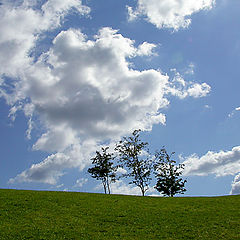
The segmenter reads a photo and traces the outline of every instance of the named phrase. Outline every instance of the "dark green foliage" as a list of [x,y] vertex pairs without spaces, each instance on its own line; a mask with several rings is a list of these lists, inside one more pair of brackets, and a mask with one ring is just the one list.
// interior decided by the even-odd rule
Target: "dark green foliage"
[[148,151],[147,147],[148,143],[146,142],[142,142],[140,138],[140,134],[141,130],[140,129],[134,131],[130,137],[124,137],[115,148],[119,155],[120,166],[128,169],[128,173],[124,174],[123,177],[129,177],[133,180],[128,183],[130,184],[134,184],[140,188],[143,196],[144,196],[149,187],[149,184],[151,180],[152,162],[148,157]]
[[169,155],[164,147],[160,151],[156,152],[155,157],[155,161],[154,168],[157,181],[155,188],[161,193],[163,193],[166,197],[166,195],[172,197],[176,194],[182,194],[186,191],[185,186],[186,180],[183,180],[180,176],[182,175],[182,171],[184,168],[184,164],[180,164],[176,165],[176,161],[172,160],[171,158],[174,153],[174,152]]
[[60,240],[64,239],[71,240],[118,240],[175,239],[188,239],[201,240],[205,239],[218,240],[229,240],[240,239],[240,223],[239,219],[240,213],[240,196],[234,196],[207,198],[162,198],[113,195],[63,192],[0,190],[0,240],[21,240],[25,239],[50,240]]
[[94,167],[88,169],[88,171],[92,176],[92,177],[98,179],[96,180],[101,180],[103,185],[105,194],[108,192],[110,195],[110,183],[116,181],[116,173],[117,167],[114,167],[113,162],[114,158],[115,158],[113,153],[109,153],[107,152],[109,148],[110,147],[104,147],[106,148],[102,148],[102,153],[98,151],[96,151],[96,155],[95,157],[90,160],[92,160],[92,164],[94,164]]

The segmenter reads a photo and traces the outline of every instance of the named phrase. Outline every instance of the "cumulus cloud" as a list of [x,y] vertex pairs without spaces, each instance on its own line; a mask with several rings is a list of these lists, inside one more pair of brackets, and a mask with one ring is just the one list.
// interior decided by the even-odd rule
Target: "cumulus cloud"
[[154,25],[158,28],[171,28],[177,30],[180,28],[185,28],[189,26],[191,22],[191,15],[202,10],[208,10],[212,8],[215,3],[215,0],[201,0],[197,1],[187,0],[182,1],[176,0],[138,0],[136,10],[131,7],[127,6],[129,17],[130,22],[140,16],[146,16],[146,20]]
[[24,171],[13,179],[9,179],[9,183],[14,183],[15,181],[22,182],[30,182],[34,181],[37,182],[41,182],[49,184],[56,184],[58,178],[62,175],[61,171],[62,169],[62,165],[68,165],[70,161],[69,157],[61,153],[57,153],[48,157],[42,162],[37,164],[33,164],[29,169]]
[[11,107],[10,114],[14,120],[17,111],[22,111],[29,120],[26,135],[30,138],[35,119],[39,120],[44,130],[33,146],[33,150],[38,150],[50,152],[50,156],[41,162],[32,165],[9,182],[34,181],[55,184],[66,168],[77,168],[82,169],[88,165],[92,154],[103,141],[113,141],[137,128],[144,130],[151,130],[153,124],[165,124],[166,116],[160,111],[169,105],[168,94],[183,98],[188,96],[197,97],[203,97],[211,90],[207,84],[187,83],[182,77],[181,86],[166,75],[155,69],[140,71],[132,69],[132,59],[137,56],[151,56],[156,45],[145,42],[136,47],[134,41],[121,35],[118,31],[110,28],[101,28],[93,39],[86,35],[79,29],[70,29],[58,32],[49,48],[34,60],[32,56],[38,47],[38,39],[47,31],[61,26],[62,19],[73,8],[81,14],[87,14],[89,9],[76,0],[61,1],[49,0],[39,8],[34,8],[29,1],[24,1],[24,4],[15,6],[6,4],[0,6],[2,24],[0,39],[0,46],[3,50],[7,47],[11,51],[3,51],[0,58],[0,69],[1,79],[0,96],[4,97]]
[[[71,129],[66,128],[68,127],[61,126],[60,129],[57,125],[57,127],[53,127],[41,136],[33,146],[33,149],[36,150],[41,150],[51,152],[58,151],[62,151],[68,147],[68,146],[77,141],[75,138],[75,132]],[[64,132],[63,130],[64,128]]]
[[209,151],[204,155],[200,157],[199,157],[195,154],[185,158],[183,162],[185,165],[184,175],[194,175],[203,176],[207,175],[212,174],[216,175],[218,177],[228,175],[233,175],[237,174],[240,170],[240,146],[236,146],[229,151],[223,151],[217,152]]
[[157,54],[153,52],[153,49],[156,48],[156,45],[151,43],[145,42],[138,47],[137,55],[142,56],[146,56],[155,55]]
[[190,96],[195,98],[204,97],[210,92],[211,88],[208,84],[204,83],[200,84],[196,83],[194,84],[187,90],[187,94]]
[[230,194],[235,195],[240,194],[240,173],[236,175],[233,182],[232,183],[232,188]]
[[111,189],[113,194],[117,194],[132,195],[141,195],[141,192],[139,187],[128,184],[127,184],[121,180],[117,181],[116,182],[116,183],[111,184]]
[[89,141],[85,141],[81,144],[75,144],[65,149],[64,152],[60,152],[52,154],[42,161],[40,163],[34,164],[28,169],[19,174],[15,177],[10,179],[8,182],[12,184],[17,182],[21,183],[22,182],[39,182],[48,184],[53,185],[57,184],[58,179],[65,174],[64,169],[77,168],[81,171],[87,166],[89,165],[89,158],[91,158],[93,153],[97,148],[96,142],[90,140]]
[[171,70],[176,73],[171,84],[169,91],[171,94],[176,96],[182,99],[188,97],[198,98],[207,96],[210,92],[211,91],[211,87],[206,83],[202,83],[186,82],[181,74],[174,69]]
[[[121,180],[119,180],[114,183],[111,184],[111,188],[112,194],[116,194],[133,195],[137,195],[141,196],[142,194],[140,188],[135,185],[131,184],[129,184]],[[149,186],[149,188],[147,192],[146,193],[147,196],[163,196],[153,187]],[[100,190],[100,185],[99,188]]]
[[[49,128],[55,128],[67,130],[67,127],[78,133],[84,138],[92,137],[100,140],[117,136],[137,127],[144,129],[150,129],[153,123],[163,123],[164,117],[158,110],[167,106],[168,102],[164,96],[166,87],[168,83],[168,77],[155,70],[135,71],[129,68],[129,63],[126,58],[131,57],[138,53],[138,48],[133,47],[133,41],[129,39],[125,38],[114,30],[107,28],[102,28],[95,37],[96,41],[90,41],[81,31],[71,29],[67,31],[62,31],[53,41],[54,45],[47,54],[48,56],[47,64],[51,65],[51,68],[47,67],[41,70],[41,66],[36,65],[29,72],[28,77],[32,80],[26,82],[24,89],[26,91],[25,95],[30,95],[36,110],[48,124]],[[53,135],[47,133],[39,141],[44,142]],[[43,71],[48,78],[42,79],[42,73]],[[63,129],[62,125],[66,125]]]
[[21,77],[26,68],[30,65],[33,59],[29,56],[41,34],[45,31],[53,30],[61,25],[61,21],[71,10],[75,10],[80,14],[87,14],[91,10],[86,6],[82,5],[81,1],[75,0],[69,0],[65,1],[57,0],[49,0],[38,9],[34,8],[38,1],[25,1],[21,4],[14,3],[13,1],[4,1],[0,7],[0,53],[1,51],[0,60],[0,74],[4,74],[13,77]]

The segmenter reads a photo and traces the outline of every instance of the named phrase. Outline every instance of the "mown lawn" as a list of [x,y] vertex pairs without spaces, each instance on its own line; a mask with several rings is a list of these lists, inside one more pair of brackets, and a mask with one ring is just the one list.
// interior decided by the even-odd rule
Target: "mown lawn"
[[163,198],[111,195],[65,192],[28,191],[12,190],[0,190],[0,239],[9,239],[13,240],[22,239],[69,239],[91,239],[95,240],[102,239],[142,239],[146,240],[153,239],[240,239],[240,196],[232,196],[208,198]]

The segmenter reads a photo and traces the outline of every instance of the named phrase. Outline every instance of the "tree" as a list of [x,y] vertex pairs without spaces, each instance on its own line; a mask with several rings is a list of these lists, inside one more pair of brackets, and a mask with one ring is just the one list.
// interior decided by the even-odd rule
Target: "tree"
[[182,194],[186,191],[185,186],[186,180],[184,180],[180,177],[182,174],[184,168],[184,164],[180,164],[176,165],[176,161],[175,161],[171,159],[174,152],[173,152],[169,155],[164,147],[161,150],[156,152],[155,157],[155,161],[156,161],[154,165],[155,174],[157,178],[157,182],[155,187],[159,192],[164,194],[166,196],[172,197],[176,194]]
[[128,169],[128,173],[124,174],[123,173],[123,177],[129,177],[133,179],[128,184],[134,184],[140,188],[143,196],[145,195],[145,193],[149,188],[149,184],[151,180],[152,161],[148,158],[148,151],[147,147],[148,143],[140,141],[140,135],[141,129],[134,131],[130,137],[125,137],[119,142],[115,148],[116,151],[118,152],[119,158],[120,167],[125,167]]
[[107,153],[109,147],[104,147],[106,148],[102,148],[102,153],[98,151],[96,151],[96,155],[95,157],[91,159],[94,165],[93,167],[88,169],[88,171],[92,176],[92,177],[102,181],[103,186],[105,194],[109,194],[111,193],[110,188],[110,183],[116,181],[116,173],[117,167],[115,167],[113,166],[114,162],[113,164],[114,157],[115,158],[113,153]]

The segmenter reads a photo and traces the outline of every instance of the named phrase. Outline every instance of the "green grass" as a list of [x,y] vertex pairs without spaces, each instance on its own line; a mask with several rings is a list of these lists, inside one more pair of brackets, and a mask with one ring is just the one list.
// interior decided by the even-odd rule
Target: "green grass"
[[232,196],[208,198],[161,198],[95,194],[66,192],[25,191],[14,190],[0,190],[0,239],[9,239],[13,240],[22,239],[65,239],[69,240],[74,239],[94,240],[103,239],[119,239],[123,240],[128,239],[206,239],[240,239],[240,196]]

